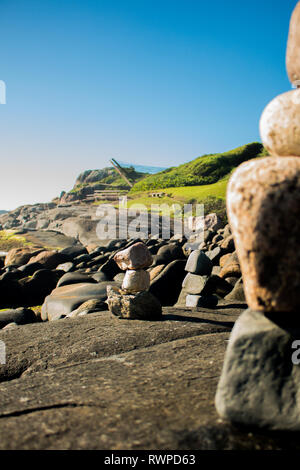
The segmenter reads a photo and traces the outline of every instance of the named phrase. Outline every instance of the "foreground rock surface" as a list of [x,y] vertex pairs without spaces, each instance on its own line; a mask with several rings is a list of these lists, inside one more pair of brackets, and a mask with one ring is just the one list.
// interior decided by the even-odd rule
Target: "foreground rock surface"
[[22,326],[22,336],[19,330],[1,331],[0,338],[7,344],[7,364],[0,367],[0,449],[162,449],[217,448],[227,442],[227,446],[236,446],[238,441],[229,429],[218,422],[213,403],[214,390],[226,345],[228,333],[239,310],[224,309],[221,315],[206,312],[201,314],[177,309],[167,309],[162,322],[121,321],[107,312],[93,314],[84,318],[68,319],[53,323],[44,323]]
[[288,449],[299,448],[299,434],[271,434],[251,431],[230,426],[219,420],[214,405],[214,397],[230,330],[242,308],[219,307],[215,310],[192,311],[188,309],[165,308],[162,322],[122,321],[107,312],[53,322],[20,326],[15,330],[1,330],[0,337],[7,345],[7,364],[0,367],[0,449],[176,449],[180,450],[199,449]]

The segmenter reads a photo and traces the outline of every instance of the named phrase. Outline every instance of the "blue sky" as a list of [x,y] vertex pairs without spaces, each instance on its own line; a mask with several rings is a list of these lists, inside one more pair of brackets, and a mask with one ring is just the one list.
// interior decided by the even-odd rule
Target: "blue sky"
[[0,105],[1,172],[0,209],[12,209],[22,204],[49,201],[63,190],[70,190],[80,171],[107,166],[110,157],[145,165],[170,166],[179,164],[206,153],[225,151],[259,139],[258,124],[261,113],[267,103],[277,95],[290,89],[285,67],[285,53],[290,15],[297,2],[289,0],[253,0],[248,2],[233,0],[57,0],[0,0],[0,40],[1,48],[0,79],[5,81],[7,88],[7,105]]

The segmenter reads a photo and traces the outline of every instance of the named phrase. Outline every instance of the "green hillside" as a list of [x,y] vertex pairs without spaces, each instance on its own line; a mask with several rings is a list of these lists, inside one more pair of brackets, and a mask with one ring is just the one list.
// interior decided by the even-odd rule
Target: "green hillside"
[[130,192],[140,192],[173,187],[196,186],[208,185],[216,183],[230,173],[236,167],[243,162],[253,158],[266,156],[267,152],[261,143],[254,142],[224,153],[206,155],[197,158],[189,162],[176,167],[172,167],[156,174],[148,176],[137,182]]

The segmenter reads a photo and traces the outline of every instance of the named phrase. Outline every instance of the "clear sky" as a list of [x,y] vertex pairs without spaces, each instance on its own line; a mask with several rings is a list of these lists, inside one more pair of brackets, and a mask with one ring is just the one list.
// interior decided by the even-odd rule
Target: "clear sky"
[[22,204],[49,201],[63,190],[70,190],[80,171],[107,166],[110,157],[139,164],[167,167],[179,164],[206,153],[225,151],[259,139],[258,124],[260,115],[266,104],[277,95],[290,89],[285,67],[285,54],[289,20],[297,0],[131,0],[0,0],[0,42],[1,48],[0,77],[7,85],[7,105],[0,104],[1,179],[0,190],[0,209],[12,209]]

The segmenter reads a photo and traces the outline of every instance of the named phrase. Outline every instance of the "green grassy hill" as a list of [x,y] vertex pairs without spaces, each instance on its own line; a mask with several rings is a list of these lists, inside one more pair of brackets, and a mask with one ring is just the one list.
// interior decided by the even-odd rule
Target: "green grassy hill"
[[267,152],[261,143],[254,142],[224,153],[206,155],[197,158],[189,162],[176,167],[172,167],[156,174],[147,176],[136,183],[130,192],[140,192],[167,188],[195,186],[210,185],[216,183],[227,175],[236,167],[243,162],[253,158],[266,156]]

